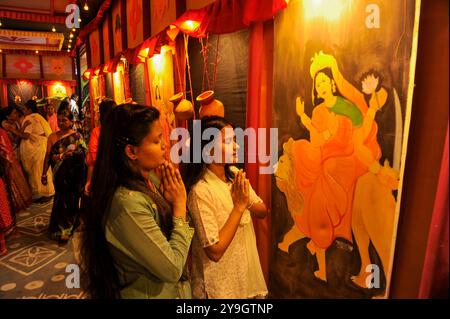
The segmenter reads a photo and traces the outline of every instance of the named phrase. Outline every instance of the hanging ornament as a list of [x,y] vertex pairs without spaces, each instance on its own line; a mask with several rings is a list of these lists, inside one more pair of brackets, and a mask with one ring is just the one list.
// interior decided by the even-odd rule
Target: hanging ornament
[[222,102],[216,99],[214,99],[214,92],[213,90],[209,90],[200,94],[196,99],[201,105],[199,112],[200,119],[207,116],[217,116],[224,117],[224,106]]
[[224,117],[224,106],[222,102],[214,98],[214,88],[216,79],[218,59],[219,43],[219,36],[217,36],[215,61],[213,63],[209,63],[213,66],[212,78],[210,79],[209,65],[208,60],[210,46],[209,41],[209,37],[207,33],[206,42],[204,44],[203,39],[199,39],[201,46],[201,53],[203,57],[203,64],[204,64],[202,80],[202,92],[196,99],[201,105],[199,112],[200,118],[207,116],[217,116]]
[[179,120],[189,120],[193,118],[194,114],[194,110],[193,106],[191,102],[184,98],[184,94],[185,93],[181,92],[179,93],[174,95],[168,100],[174,104],[174,114],[176,119]]

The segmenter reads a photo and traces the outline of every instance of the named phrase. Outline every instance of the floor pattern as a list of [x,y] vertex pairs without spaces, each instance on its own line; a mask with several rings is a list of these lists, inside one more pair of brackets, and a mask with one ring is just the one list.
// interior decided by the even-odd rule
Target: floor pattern
[[72,238],[67,244],[60,244],[47,238],[47,232],[52,206],[52,201],[44,204],[33,204],[28,210],[20,212],[17,217],[17,230],[7,238],[7,254],[0,257],[0,299],[81,299],[85,296],[79,287],[78,268],[74,254],[74,250],[77,246],[77,238]]

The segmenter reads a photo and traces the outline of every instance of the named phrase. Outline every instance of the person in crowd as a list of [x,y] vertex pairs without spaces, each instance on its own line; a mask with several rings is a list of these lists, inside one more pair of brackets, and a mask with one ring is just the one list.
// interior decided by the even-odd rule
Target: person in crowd
[[3,164],[0,164],[0,256],[4,256],[7,252],[6,243],[6,236],[10,234],[13,230],[15,225],[14,219],[11,211],[11,207],[8,194],[9,192],[6,181],[7,177],[5,168]]
[[[190,245],[194,231],[186,220],[186,191],[180,173],[165,158],[165,144],[159,119],[160,113],[156,108],[137,105],[124,104],[116,107],[108,116],[102,126],[97,157],[93,174],[89,209],[83,219],[85,228],[83,240],[82,257],[83,286],[91,298],[191,298],[190,286],[185,268]],[[159,180],[154,172],[159,168],[162,172],[162,181]]]
[[54,105],[53,105],[52,101],[48,100],[45,106],[46,118],[51,128],[52,132],[56,132],[59,130],[58,125],[58,120]]
[[78,95],[74,93],[75,94],[72,94],[69,100],[70,109],[73,115],[74,115],[74,119],[75,123],[78,123],[80,121],[80,117],[78,105],[77,104],[79,99]]
[[202,150],[201,163],[190,163],[183,167],[183,173],[189,193],[188,198],[188,207],[195,226],[195,232],[192,251],[192,289],[194,298],[264,298],[268,292],[263,275],[256,244],[256,239],[252,221],[252,217],[263,218],[267,215],[267,208],[261,199],[256,195],[243,171],[236,168],[233,164],[237,163],[237,151],[239,147],[236,143],[232,124],[225,119],[217,116],[203,118],[201,123],[202,135],[207,130],[216,129],[214,133],[207,139],[201,139]]
[[[9,120],[19,123],[20,129],[11,128],[12,133],[20,138],[20,157],[22,165],[27,175],[29,184],[31,188],[33,200],[37,202],[46,202],[51,199],[54,194],[54,187],[52,177],[52,173],[50,169],[44,173],[42,172],[45,156],[48,136],[51,134],[51,129],[46,120],[36,113],[36,102],[31,100],[25,104],[24,113],[17,106],[12,110],[8,117]],[[49,175],[49,181],[45,186],[41,182],[41,175]]]
[[20,125],[18,122],[11,120],[7,119],[12,112],[14,108],[15,107],[9,106],[1,110],[0,114],[1,118],[1,126],[7,133],[13,146],[14,152],[16,156],[16,157],[20,162],[20,137],[14,134],[13,132],[16,131],[20,131]]
[[[49,227],[50,237],[55,240],[62,242],[68,241],[75,230],[79,223],[80,211],[80,199],[82,194],[85,181],[86,170],[85,159],[87,151],[87,147],[80,133],[73,130],[73,126],[74,116],[68,108],[60,108],[58,111],[58,126],[60,130],[51,134],[48,140],[46,153],[42,171],[47,172],[51,164],[55,188],[55,194]],[[49,181],[46,173],[41,176],[41,181],[43,185],[47,185]]]
[[109,113],[117,104],[111,99],[106,99],[101,102],[99,106],[100,120],[100,126],[95,127],[92,131],[90,137],[88,150],[87,161],[88,171],[86,184],[84,190],[85,194],[89,195],[93,172],[98,149],[98,145],[100,134],[102,124]]
[[22,168],[15,154],[13,146],[6,131],[0,127],[0,163],[5,169],[6,182],[10,191],[11,207],[13,215],[15,215],[19,212],[26,209],[31,205],[32,199],[31,191],[29,186],[23,173]]

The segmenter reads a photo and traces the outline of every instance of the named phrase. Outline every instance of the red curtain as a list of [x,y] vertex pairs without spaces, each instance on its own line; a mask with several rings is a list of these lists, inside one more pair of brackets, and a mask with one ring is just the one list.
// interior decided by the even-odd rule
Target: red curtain
[[[263,23],[261,22],[251,25],[250,29],[248,67],[247,102],[247,110],[246,127],[256,129],[260,128],[266,128],[266,150],[270,145],[270,140],[269,131],[271,124],[272,98],[273,30],[273,19]],[[269,268],[270,238],[271,238],[270,231],[271,217],[270,211],[268,215],[265,219],[254,219],[254,225],[260,259],[266,282],[268,282]],[[270,210],[271,205],[271,175],[266,174],[262,175],[259,172],[260,165],[257,163],[246,163],[246,171],[252,186],[256,192],[263,200]],[[259,141],[260,136],[256,135]]]
[[448,298],[449,268],[449,163],[449,130],[447,124],[447,132],[442,159],[438,185],[435,200],[432,218],[429,233],[424,263],[419,294],[419,298]]
[[[255,22],[261,22],[272,19],[277,12],[285,8],[287,4],[285,0],[249,0],[245,1],[237,0],[217,0],[209,5],[197,10],[190,10],[184,13],[174,24],[188,34],[195,37],[203,37],[207,32],[215,34],[231,33],[249,27],[250,23]],[[200,23],[199,27],[193,31],[189,31],[184,28],[183,23],[189,20],[196,21]]]

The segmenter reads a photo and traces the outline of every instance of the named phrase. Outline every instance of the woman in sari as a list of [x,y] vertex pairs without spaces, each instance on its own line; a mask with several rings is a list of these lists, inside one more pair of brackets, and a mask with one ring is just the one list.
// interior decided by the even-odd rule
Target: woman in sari
[[[30,100],[25,104],[25,108],[23,114],[18,108],[14,108],[7,118],[20,124],[21,129],[19,130],[12,128],[12,133],[21,138],[20,147],[20,157],[24,170],[28,177],[28,181],[31,188],[33,201],[41,202],[48,201],[54,194],[54,186],[52,180],[46,185],[42,185],[41,180],[43,164],[48,137],[51,133],[51,129],[45,119],[37,113],[36,102]],[[52,175],[51,169],[45,174]]]
[[1,126],[7,133],[12,144],[14,152],[16,157],[19,161],[20,163],[20,137],[14,134],[13,132],[16,131],[20,131],[20,125],[18,122],[8,119],[9,116],[12,112],[14,108],[10,106],[7,107],[1,110],[0,116],[1,120]]
[[23,174],[21,166],[15,155],[14,149],[6,131],[0,128],[0,161],[5,169],[7,182],[9,187],[13,214],[17,214],[19,212],[28,208],[31,204],[32,200],[31,191]]
[[[86,152],[87,148],[81,135],[72,129],[74,118],[70,110],[66,108],[62,108],[58,110],[58,126],[60,130],[50,135],[47,145],[47,151],[43,165],[43,172],[47,171],[50,165],[52,166],[55,189],[56,190],[53,205],[49,228],[51,238],[60,241],[67,241],[73,233],[79,223],[80,205],[79,205],[84,186],[86,170],[85,161]],[[42,184],[47,185],[50,181],[48,176],[43,174],[41,178]]]
[[14,219],[12,215],[8,195],[8,188],[6,182],[6,174],[4,165],[0,162],[0,256],[6,254],[6,243],[5,239],[8,234],[11,233],[14,228]]

